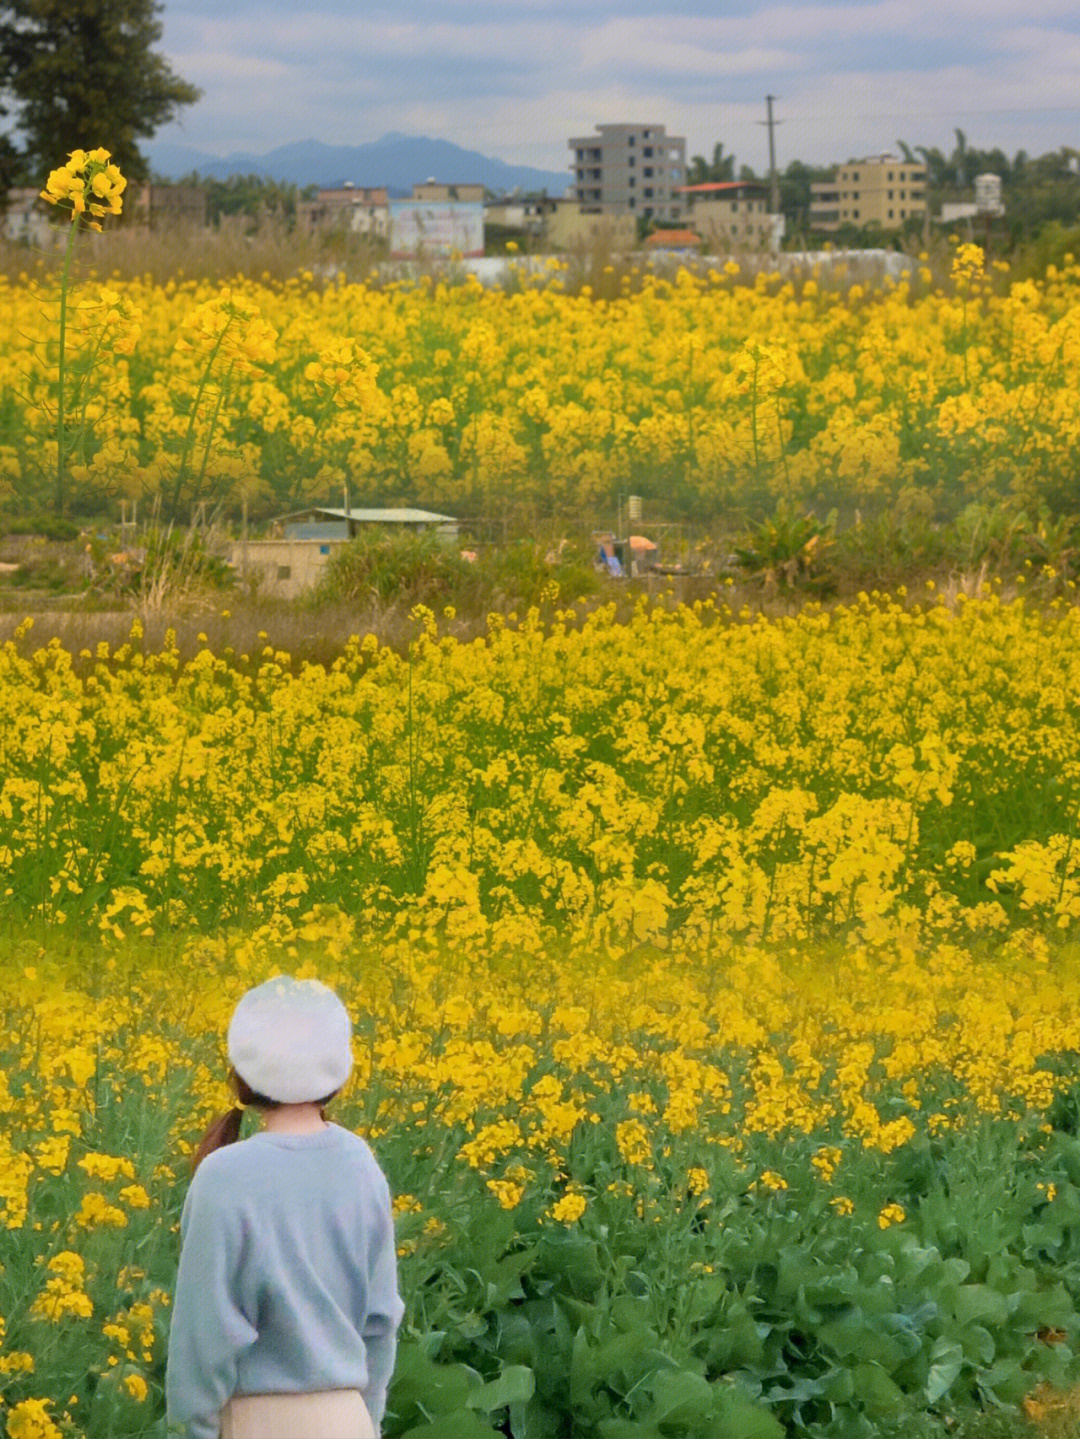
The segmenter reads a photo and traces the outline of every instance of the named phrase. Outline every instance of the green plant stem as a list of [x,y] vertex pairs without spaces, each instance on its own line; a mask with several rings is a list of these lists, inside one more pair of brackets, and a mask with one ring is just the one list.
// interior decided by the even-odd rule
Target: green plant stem
[[69,232],[61,275],[59,321],[58,390],[57,405],[57,450],[56,507],[58,517],[64,514],[65,493],[66,438],[65,429],[66,341],[68,291],[78,224],[77,217],[73,217]]
[[201,497],[203,485],[211,454],[212,444],[232,374],[232,366],[230,365],[223,383],[219,388],[217,400],[213,412],[207,434],[193,498]]
[[72,445],[73,454],[77,456],[80,463],[85,463],[85,450],[88,425],[88,414],[91,392],[88,381],[97,364],[103,347],[104,331],[101,331],[94,343],[93,348],[82,369],[82,373],[74,387],[73,398],[73,408],[77,408],[78,426]]
[[793,497],[790,472],[780,404],[779,391],[775,396],[775,403],[778,439],[785,481],[785,488],[786,498],[789,505],[793,504]]
[[[188,463],[194,441],[194,431],[203,396],[209,383],[213,368],[232,322],[231,317],[229,322],[224,326],[209,355],[192,405],[187,428],[185,434],[173,489],[171,509],[175,517],[187,473]],[[213,424],[211,430],[211,439],[213,432]],[[215,424],[217,415],[215,410]]]

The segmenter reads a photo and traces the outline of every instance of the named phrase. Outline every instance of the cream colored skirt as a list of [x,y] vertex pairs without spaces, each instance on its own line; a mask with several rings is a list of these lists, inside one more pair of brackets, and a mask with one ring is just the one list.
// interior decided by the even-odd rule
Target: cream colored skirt
[[221,1439],[376,1439],[376,1432],[360,1391],[352,1389],[297,1393],[246,1394],[234,1396],[223,1408],[221,1416]]

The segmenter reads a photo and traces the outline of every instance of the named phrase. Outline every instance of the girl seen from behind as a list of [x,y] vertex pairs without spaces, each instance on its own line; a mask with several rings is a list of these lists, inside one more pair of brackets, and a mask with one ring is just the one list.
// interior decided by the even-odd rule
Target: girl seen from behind
[[[367,1143],[356,1134],[325,1119],[324,1107],[344,1084],[351,1070],[351,1022],[339,998],[319,981],[277,977],[247,992],[235,1009],[228,1029],[228,1054],[239,1105],[209,1127],[195,1155],[195,1171],[181,1216],[181,1252],[169,1341],[166,1393],[170,1432],[196,1439],[370,1439],[379,1434],[404,1305],[399,1297],[391,1199],[388,1184]],[[263,1130],[238,1143],[243,1106],[254,1106],[265,1120]]]

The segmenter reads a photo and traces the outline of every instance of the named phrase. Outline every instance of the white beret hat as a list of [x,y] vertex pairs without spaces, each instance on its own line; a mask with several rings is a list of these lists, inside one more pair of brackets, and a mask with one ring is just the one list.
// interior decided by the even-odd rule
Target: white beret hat
[[248,991],[238,1002],[227,1030],[228,1057],[235,1071],[257,1094],[284,1103],[303,1103],[326,1097],[342,1086],[352,1069],[351,1022],[343,1003],[331,989],[315,979],[301,980],[279,975]]

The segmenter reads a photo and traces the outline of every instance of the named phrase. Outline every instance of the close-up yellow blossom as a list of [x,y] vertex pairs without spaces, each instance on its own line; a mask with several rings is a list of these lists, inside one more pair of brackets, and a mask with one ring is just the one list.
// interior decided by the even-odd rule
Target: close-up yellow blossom
[[576,1224],[582,1217],[587,1207],[587,1199],[583,1194],[571,1192],[565,1195],[554,1204],[550,1211],[551,1218],[566,1225]]
[[90,151],[76,150],[71,153],[67,162],[50,173],[40,197],[57,207],[70,209],[73,223],[86,216],[90,229],[101,230],[101,219],[109,215],[120,215],[122,207],[122,198],[127,182],[117,166],[111,162],[110,153],[101,147]]

